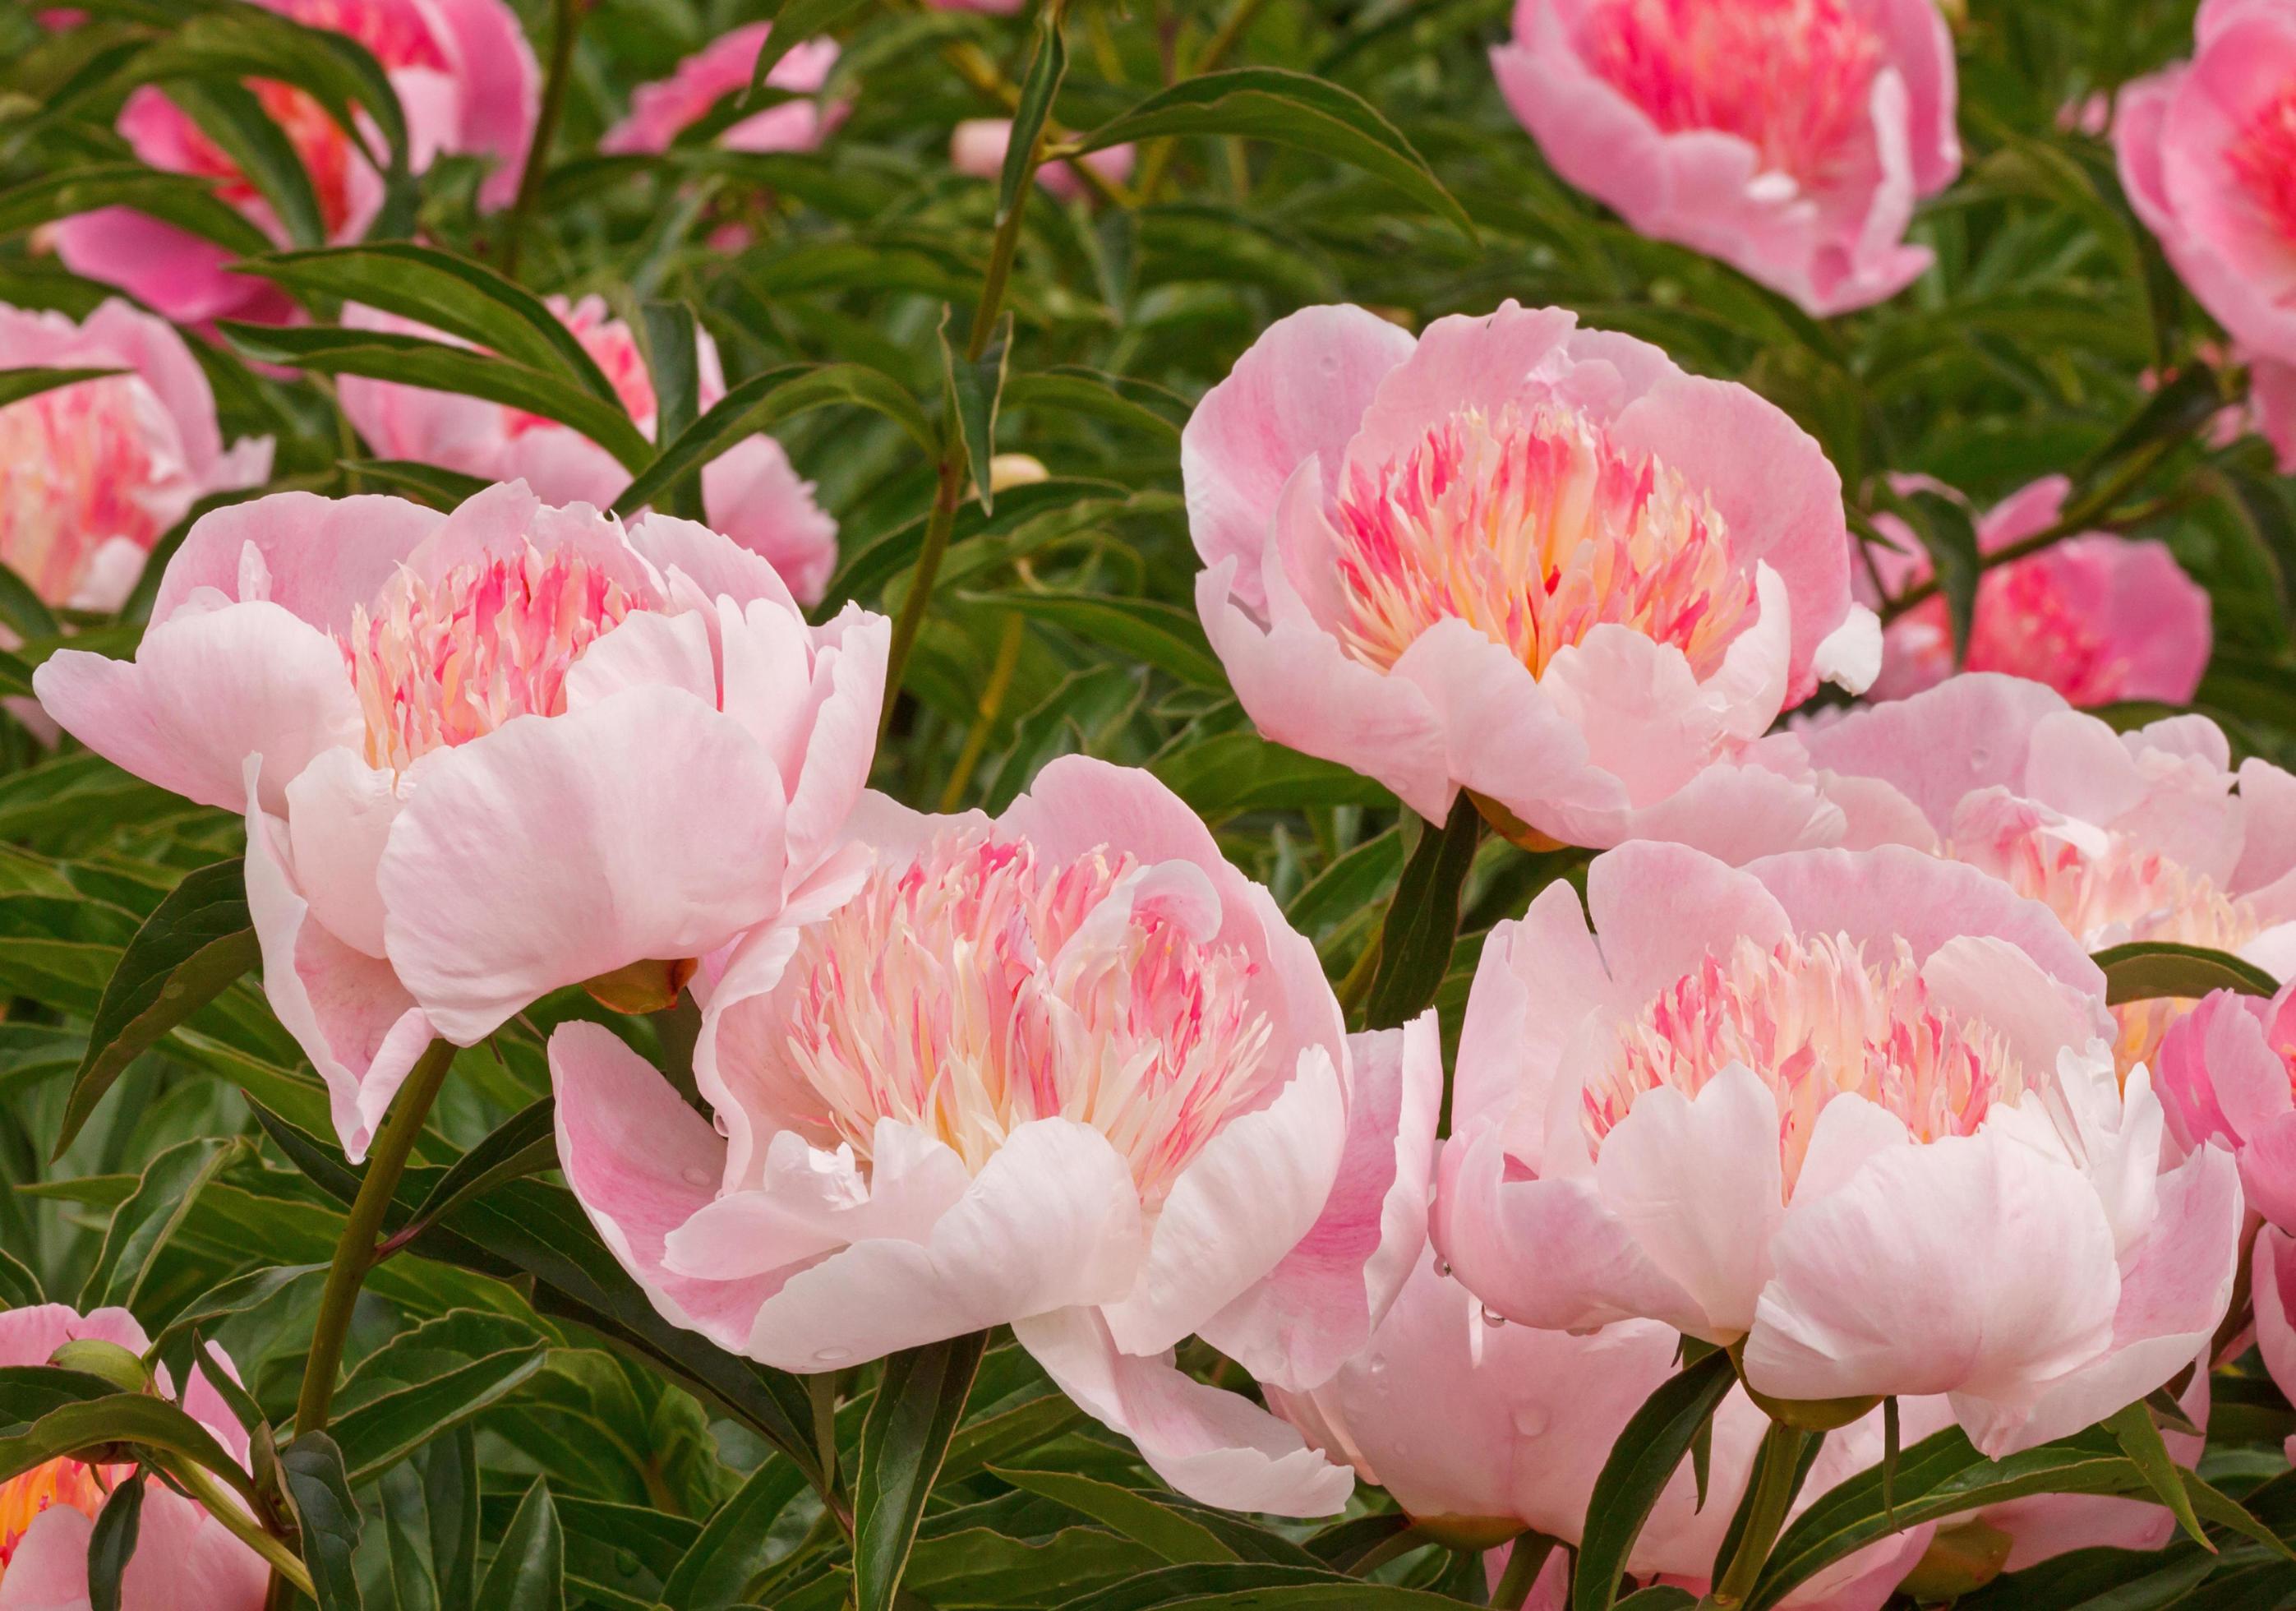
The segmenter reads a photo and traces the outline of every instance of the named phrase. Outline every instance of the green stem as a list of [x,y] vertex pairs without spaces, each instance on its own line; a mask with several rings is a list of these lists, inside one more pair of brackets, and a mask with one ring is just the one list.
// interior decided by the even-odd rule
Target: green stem
[[1001,632],[996,655],[967,736],[939,802],[939,810],[945,814],[957,811],[996,723],[1015,672],[1024,640],[1025,618],[1016,613],[1008,616]]
[[[1190,69],[1191,77],[1213,71],[1235,45],[1261,9],[1266,0],[1236,0]],[[1166,136],[1153,143],[1147,152],[1134,185],[1134,195],[1144,200],[1153,196],[1168,172],[1177,149],[1177,138]]]
[[1527,1533],[1516,1538],[1502,1576],[1492,1590],[1489,1604],[1494,1611],[1519,1611],[1533,1589],[1558,1541],[1553,1537],[1536,1533]]
[[526,223],[537,202],[551,150],[563,112],[576,40],[586,5],[583,0],[553,0],[554,25],[551,54],[534,131],[511,214],[506,222],[502,270],[507,277],[515,277]]
[[1724,1611],[1742,1604],[1753,1587],[1783,1527],[1800,1484],[1801,1457],[1812,1434],[1773,1421],[1759,1448],[1745,1527],[1730,1563],[1705,1602]]
[[947,434],[958,440],[944,446],[939,466],[935,497],[908,590],[895,620],[890,643],[880,734],[881,743],[890,727],[899,695],[906,662],[922,624],[939,569],[949,542],[964,484],[964,456],[959,423],[952,417],[946,424]]
[[275,1582],[282,1579],[306,1596],[314,1595],[314,1586],[306,1566],[294,1551],[247,1513],[234,1495],[204,1467],[188,1459],[168,1461],[164,1468],[170,1478],[213,1519],[263,1558],[273,1568]]

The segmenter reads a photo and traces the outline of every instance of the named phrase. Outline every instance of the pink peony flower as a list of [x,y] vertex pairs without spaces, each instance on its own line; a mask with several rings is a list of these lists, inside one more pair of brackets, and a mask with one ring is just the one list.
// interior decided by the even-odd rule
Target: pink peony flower
[[2171,1134],[2180,1147],[2189,1150],[2212,1141],[2232,1149],[2238,1162],[2248,1205],[2282,1229],[2296,1228],[2296,987],[2289,987],[2270,1000],[2219,990],[2202,1000],[2166,1032],[2159,1048],[2156,1073]]
[[[47,1461],[0,1484],[0,1611],[84,1611],[88,1605],[88,1556],[94,1521],[112,1488],[132,1469],[67,1459]],[[146,1484],[135,1552],[121,1575],[121,1611],[171,1611],[195,1605],[201,1611],[258,1611],[265,1602],[269,1572],[260,1557],[191,1500],[155,1480]],[[96,1339],[143,1352],[150,1341],[128,1310],[106,1307],[84,1317],[64,1305],[50,1304],[0,1312],[0,1367],[43,1366],[67,1342]],[[183,1406],[245,1468],[249,1456],[249,1436],[206,1376],[195,1368]]]
[[[503,0],[258,0],[261,4],[306,25],[346,33],[367,47],[388,73],[408,121],[411,164],[420,172],[440,152],[476,155],[492,162],[479,195],[488,209],[507,205],[516,193],[539,107],[539,69],[514,13]],[[56,251],[73,271],[119,286],[177,323],[201,325],[220,317],[283,323],[294,310],[285,293],[266,281],[229,272],[236,252],[131,209],[112,206],[64,220],[56,229]],[[330,243],[360,240],[382,202],[382,177],[343,130],[304,91],[259,79],[250,86],[286,135],[310,178]],[[158,86],[144,86],[128,96],[117,127],[141,160],[157,168],[217,178],[221,195],[283,246],[288,237],[256,186]]]
[[2242,1207],[2235,1164],[2210,1147],[2161,1171],[2162,1111],[2144,1070],[2116,1078],[2102,974],[2047,910],[1980,872],[1901,848],[1787,853],[1735,870],[1686,847],[1635,842],[1596,859],[1587,879],[1593,933],[1570,886],[1554,885],[1489,941],[1467,1009],[1432,1234],[1466,1286],[1510,1319],[1567,1329],[1646,1318],[1739,1351],[1750,1388],[1783,1401],[1950,1393],[1954,1416],[1980,1449],[1996,1458],[2085,1427],[2169,1380],[2202,1349],[2230,1303]]
[[1173,1345],[1197,1332],[1272,1385],[1305,1389],[1330,1376],[1368,1338],[1423,1243],[1427,1179],[1442,1075],[1432,1014],[1405,1030],[1349,1038],[1313,952],[1267,894],[1223,859],[1203,824],[1149,774],[1076,757],[1054,762],[1001,818],[923,817],[873,795],[855,824],[875,864],[865,881],[741,942],[709,997],[695,1055],[696,1084],[717,1114],[715,1129],[618,1039],[590,1025],[565,1025],[551,1041],[561,1161],[594,1224],[668,1319],[779,1369],[818,1372],[1004,1323],[1083,1409],[1135,1440],[1150,1464],[1180,1491],[1218,1505],[1305,1516],[1338,1509],[1351,1481],[1248,1400],[1199,1384],[1173,1367]]
[[[2211,647],[2210,599],[2160,542],[2091,532],[2067,538],[2026,558],[1988,571],[1980,579],[1964,665],[1968,670],[2001,672],[2046,684],[2079,706],[2141,699],[2183,705],[2190,701],[2205,670]],[[1883,666],[1868,694],[1876,700],[1896,699],[1938,684],[1955,671],[1950,626],[1943,598],[1931,598],[1890,623],[1884,632]],[[2050,476],[2031,484],[1977,520],[1980,551],[1991,554],[2056,524],[2071,486],[2066,477]],[[1891,596],[1930,577],[1932,568],[1916,537],[1898,516],[1877,514],[1874,524],[1900,546],[1902,553],[1874,546],[1867,550],[1882,589]],[[1861,562],[1854,569],[1861,598],[1878,606],[1872,580]]]
[[2296,474],[2296,364],[2248,354],[2250,384],[2245,423],[2273,447],[2277,469],[2283,475]]
[[1942,191],[1960,171],[1953,41],[1933,0],[1516,0],[1513,39],[1491,53],[1502,92],[1563,179],[1616,210],[1636,231],[1717,256],[1820,316],[1854,310],[1890,298],[1931,265],[1931,252],[1903,242],[1916,198]]
[[[1771,739],[1765,751],[1779,766],[1811,768],[1849,818],[1849,844],[1902,843],[1971,864],[2045,905],[2091,951],[2133,941],[2172,941],[2235,952],[2283,979],[2296,974],[2296,777],[2255,757],[2234,771],[2225,735],[2205,718],[2180,716],[2120,735],[2040,684],[1974,672],[1895,703],[1856,712],[1833,724]],[[2117,1058],[2123,1073],[2152,1057],[2169,1024],[2192,1004],[2165,998],[2119,1006]]]
[[644,964],[672,983],[817,877],[835,882],[839,828],[865,783],[882,701],[889,623],[856,607],[810,629],[772,566],[702,526],[653,514],[624,527],[582,505],[553,509],[517,482],[487,489],[448,516],[394,498],[278,494],[206,515],[172,560],[134,662],[66,651],[38,669],[35,690],[62,727],[131,772],[202,803],[246,811],[249,889],[271,1006],[328,1083],[338,1132],[354,1159],[432,1034],[472,1044],[543,993]]
[[[393,382],[345,375],[337,382],[342,410],[373,450],[381,456],[431,464],[490,481],[525,480],[546,502],[610,505],[629,482],[629,473],[606,449],[555,421],[486,400]],[[813,499],[814,483],[800,480],[777,440],[762,432],[748,438],[702,468],[703,502],[711,525],[773,563],[801,604],[817,603],[837,561],[837,523]],[[651,438],[656,431],[657,406],[650,374],[636,338],[596,295],[572,304],[556,295],[546,300],[608,377],[642,432]],[[715,341],[699,331],[700,403],[705,410],[724,397],[726,388]],[[355,326],[454,340],[413,321],[354,305],[345,310],[345,323]]]
[[203,496],[260,483],[270,472],[271,440],[243,440],[225,450],[209,381],[173,327],[119,300],[109,300],[78,325],[62,314],[23,311],[0,304],[0,348],[12,366],[118,369],[121,374],[62,387],[0,407],[0,558],[50,604],[110,612],[126,601],[154,543]]
[[[682,62],[670,78],[640,86],[633,93],[629,114],[600,141],[599,150],[611,153],[652,153],[667,150],[679,133],[705,116],[727,95],[747,90],[757,59],[769,35],[770,24],[760,21],[732,30]],[[757,152],[810,150],[843,119],[843,104],[824,109],[809,99],[791,99],[767,108],[735,123],[718,136],[716,144],[729,150]],[[799,96],[812,96],[821,90],[840,53],[836,41],[822,37],[800,42],[769,71],[767,86]]]
[[[950,152],[951,165],[958,173],[994,180],[1000,178],[1011,140],[1012,124],[1009,119],[981,119],[961,121],[953,133]],[[1136,149],[1128,144],[1091,152],[1080,159],[1085,165],[1105,178],[1119,185],[1129,177],[1135,165]],[[1050,193],[1066,201],[1084,199],[1086,188],[1068,162],[1042,163],[1036,171],[1035,179]]]
[[2250,358],[2296,364],[2296,306],[2288,294],[2296,283],[2296,14],[2281,0],[2205,0],[2198,12],[2194,57],[2121,89],[2112,127],[2123,185],[2133,208],[2155,234],[2186,286]]
[[1355,307],[1308,308],[1273,325],[1199,406],[1183,434],[1182,461],[1193,538],[1206,567],[1196,589],[1200,614],[1243,705],[1268,737],[1377,777],[1424,818],[1441,821],[1461,787],[1509,829],[1596,847],[1638,836],[1685,839],[1736,859],[1833,835],[1840,817],[1805,784],[1730,762],[1824,676],[1862,688],[1879,658],[1874,615],[1851,602],[1839,480],[1815,441],[1745,387],[1685,375],[1656,349],[1622,335],[1577,329],[1570,313],[1506,304],[1488,318],[1444,317],[1417,339]]

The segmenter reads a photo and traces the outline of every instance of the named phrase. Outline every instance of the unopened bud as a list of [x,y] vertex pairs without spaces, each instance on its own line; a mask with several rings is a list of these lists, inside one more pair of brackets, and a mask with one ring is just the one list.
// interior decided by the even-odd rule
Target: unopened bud
[[51,1365],[98,1377],[123,1392],[141,1393],[149,1391],[152,1380],[140,1356],[119,1344],[97,1339],[78,1339],[62,1344],[48,1359]]
[[1015,487],[1044,481],[1049,479],[1049,471],[1040,461],[1029,455],[1020,453],[1005,453],[993,456],[989,463],[990,490],[992,494]]

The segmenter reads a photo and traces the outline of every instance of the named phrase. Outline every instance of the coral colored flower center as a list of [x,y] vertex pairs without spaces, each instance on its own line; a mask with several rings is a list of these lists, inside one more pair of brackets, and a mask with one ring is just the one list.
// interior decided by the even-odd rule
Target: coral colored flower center
[[1583,24],[1580,50],[1590,68],[1644,112],[1661,131],[1715,130],[1742,137],[1759,152],[1764,171],[1791,176],[1805,187],[1824,179],[1846,149],[1859,149],[1870,127],[1871,85],[1883,56],[1880,39],[1855,0],[1611,0],[1595,7]]
[[127,1470],[124,1467],[99,1467],[60,1458],[0,1483],[0,1580],[4,1580],[6,1570],[28,1531],[42,1514],[58,1505],[76,1509],[93,1520],[103,1505],[111,1487]]
[[1355,466],[1334,511],[1343,610],[1340,638],[1356,658],[1385,670],[1437,621],[1461,618],[1518,655],[1535,676],[1597,625],[1616,622],[1681,649],[1702,677],[1711,671],[1752,604],[1752,582],[1734,560],[1726,526],[1711,505],[1658,459],[1623,453],[1599,425],[1570,409],[1546,404],[1522,415],[1511,407],[1496,418],[1465,410],[1436,423],[1410,451],[1380,467]]
[[562,550],[545,554],[528,545],[517,557],[485,557],[456,567],[431,584],[402,569],[372,612],[357,607],[341,646],[365,717],[367,760],[400,770],[430,750],[462,744],[491,732],[516,716],[562,713],[567,672],[589,645],[645,604],[590,563]]
[[147,425],[153,414],[138,382],[129,375],[117,375],[49,390],[0,409],[0,558],[52,605],[70,604],[96,548],[110,538],[127,538],[147,550],[160,535],[160,522],[144,499],[160,473],[149,455]]
[[[658,406],[647,366],[634,336],[623,323],[603,316],[594,301],[585,300],[565,316],[565,323],[611,384],[628,415],[644,427],[650,428]],[[536,428],[565,429],[558,422],[526,411],[504,407],[509,435],[518,436]]]
[[1855,1093],[1897,1116],[1919,1142],[1972,1133],[1996,1103],[2015,1103],[2027,1080],[1997,1032],[1980,1021],[1961,1018],[1932,1001],[1909,947],[1901,939],[1879,960],[1847,936],[1817,936],[1764,947],[1745,937],[1666,989],[1616,1033],[1603,1075],[1587,1085],[1581,1120],[1595,1150],[1644,1093],[1668,1086],[1693,1097],[1732,1063],[1743,1064],[1768,1087],[1775,1101],[1785,1192],[1792,1195],[1821,1110],[1837,1096]]
[[1100,1131],[1128,1161],[1144,1200],[1152,1205],[1231,1115],[1247,1109],[1290,1073],[1267,1066],[1268,1021],[1250,999],[1256,966],[1242,950],[1200,938],[1159,899],[1140,893],[1141,871],[1131,859],[1096,850],[1065,864],[1046,864],[1029,843],[999,842],[979,832],[942,834],[914,862],[881,868],[838,914],[805,932],[782,988],[791,1027],[780,1065],[759,1071],[783,1111],[820,1145],[848,1143],[865,1160],[878,1119],[891,1118],[938,1136],[976,1172],[1019,1124],[1058,1116]]
[[[2010,564],[1986,578],[1965,662],[1967,670],[2003,672],[2053,686],[2077,705],[2102,704],[2122,697],[2130,667],[2128,658],[2097,629],[2091,614],[2075,607],[2048,564]],[[1950,639],[1941,603],[1937,605],[1935,621],[1946,654],[1950,655]]]
[[2227,164],[2273,234],[2283,242],[2296,246],[2296,83],[2285,87],[2248,122],[2226,148]]

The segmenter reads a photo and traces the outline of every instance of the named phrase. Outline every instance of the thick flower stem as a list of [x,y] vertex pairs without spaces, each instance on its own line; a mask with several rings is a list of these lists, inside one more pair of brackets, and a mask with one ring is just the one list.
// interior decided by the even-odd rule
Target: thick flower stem
[[293,1551],[248,1513],[236,1498],[213,1474],[188,1459],[169,1460],[165,1467],[168,1477],[213,1519],[258,1554],[273,1568],[275,1582],[283,1581],[306,1596],[314,1594],[314,1586],[308,1570]]
[[1536,1533],[1526,1533],[1515,1540],[1502,1577],[1491,1591],[1489,1605],[1496,1611],[1518,1611],[1525,1603],[1558,1542],[1552,1537]]
[[1722,1611],[1742,1605],[1751,1592],[1784,1525],[1801,1477],[1802,1457],[1812,1434],[1773,1420],[1759,1448],[1743,1530],[1728,1566],[1713,1586],[1705,1604]]
[[554,0],[552,48],[537,119],[515,199],[505,224],[503,266],[504,275],[515,277],[524,228],[537,202],[550,153],[563,111],[571,71],[573,50],[587,0]]

